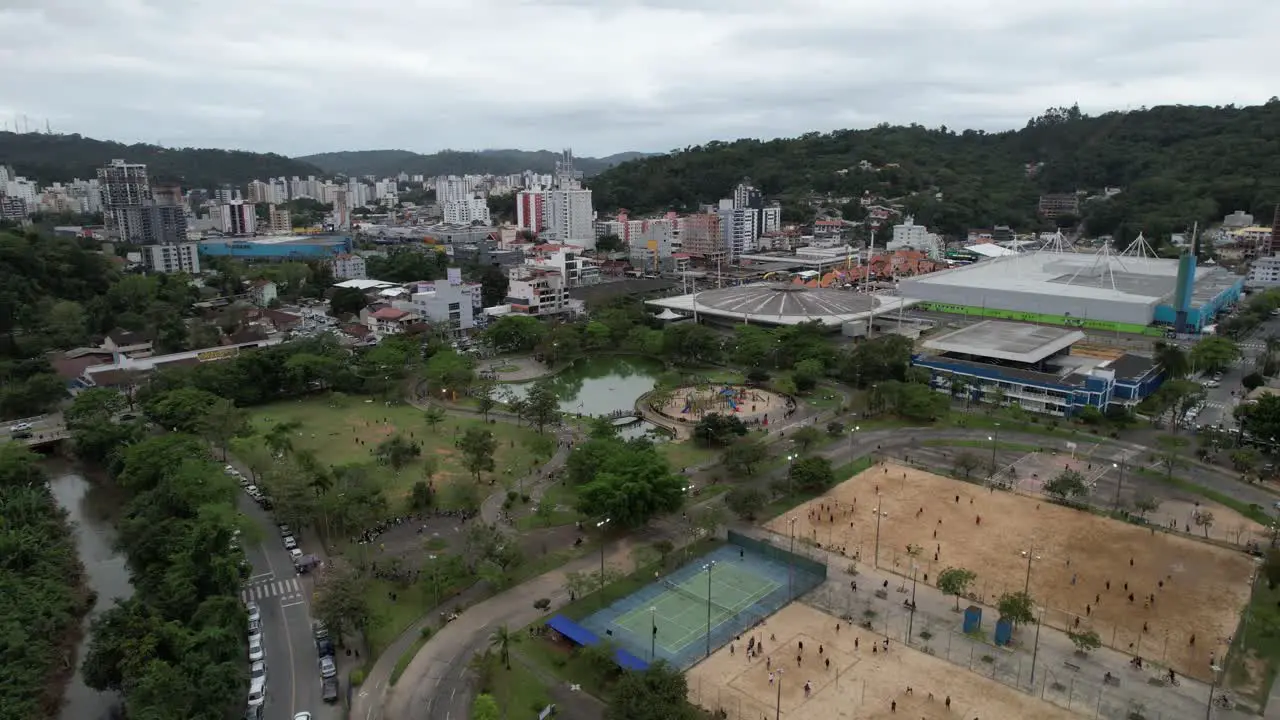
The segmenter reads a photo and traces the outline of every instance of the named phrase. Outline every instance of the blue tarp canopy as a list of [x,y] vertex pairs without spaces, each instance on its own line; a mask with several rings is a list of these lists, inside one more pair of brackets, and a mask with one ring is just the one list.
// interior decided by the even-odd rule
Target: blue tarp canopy
[[[601,640],[594,633],[570,619],[562,615],[557,615],[546,621],[546,626],[557,632],[575,644],[581,646],[588,646],[598,644]],[[615,660],[619,666],[625,669],[642,671],[648,668],[649,664],[620,647],[615,654]]]

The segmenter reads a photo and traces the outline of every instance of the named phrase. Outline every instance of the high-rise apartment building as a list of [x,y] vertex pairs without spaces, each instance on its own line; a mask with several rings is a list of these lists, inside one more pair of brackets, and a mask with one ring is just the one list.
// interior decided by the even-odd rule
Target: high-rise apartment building
[[258,180],[253,180],[248,184],[246,196],[247,202],[255,204],[262,203],[272,203],[272,188],[269,183]]
[[441,204],[444,222],[456,224],[470,224],[474,222],[480,222],[487,225],[491,223],[490,212],[486,199],[478,198],[456,200]]
[[724,242],[724,248],[731,262],[744,255],[755,251],[755,242],[758,237],[757,224],[758,211],[751,208],[741,208],[727,207],[725,202],[719,212],[723,225],[722,235]]
[[473,195],[471,186],[466,177],[460,178],[456,176],[438,177],[435,182],[436,202],[442,204],[467,199]]
[[102,205],[107,232],[116,238],[130,242],[140,242],[142,234],[140,211],[144,204],[152,198],[146,164],[128,163],[121,159],[114,159],[106,166],[97,170],[102,199]]
[[270,232],[279,233],[287,233],[292,230],[291,217],[290,212],[282,207],[274,205],[270,205],[268,209],[268,228]]
[[185,205],[177,204],[164,204],[156,200],[151,200],[130,214],[136,213],[139,222],[140,234],[138,241],[147,246],[180,244],[188,242],[188,225]]
[[255,234],[257,219],[254,205],[245,203],[239,200],[218,205],[213,212],[218,228],[224,235],[233,236],[247,236]]
[[595,249],[594,214],[592,204],[592,191],[583,189],[554,189],[546,192],[545,212],[547,238],[556,242],[573,244],[588,249]]
[[181,243],[179,244],[160,244],[147,246],[143,252],[144,264],[148,270],[172,274],[177,273],[188,273],[194,275],[201,273],[197,243]]
[[723,231],[723,222],[719,214],[713,213],[698,213],[679,218],[678,226],[681,250],[692,257],[708,262],[713,262],[724,259],[726,254]]
[[546,210],[547,193],[543,190],[525,190],[517,193],[517,227],[522,230],[537,234],[547,227]]

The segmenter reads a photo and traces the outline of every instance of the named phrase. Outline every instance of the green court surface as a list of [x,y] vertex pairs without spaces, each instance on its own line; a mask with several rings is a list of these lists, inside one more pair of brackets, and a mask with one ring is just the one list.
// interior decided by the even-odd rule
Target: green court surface
[[[613,623],[639,637],[649,637],[656,627],[655,645],[671,655],[677,655],[693,642],[704,639],[708,631],[708,573],[700,572],[673,586],[668,584],[666,590],[651,601],[647,607],[639,607],[617,618]],[[713,565],[710,577],[710,628],[713,632],[718,626],[746,610],[779,587],[774,581],[740,570],[730,563]]]

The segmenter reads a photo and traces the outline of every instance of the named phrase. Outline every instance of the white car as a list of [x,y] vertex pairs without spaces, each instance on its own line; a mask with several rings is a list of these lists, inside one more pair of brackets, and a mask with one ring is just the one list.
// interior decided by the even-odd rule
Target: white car
[[306,711],[297,713],[292,720],[312,720],[312,714]]
[[250,707],[265,704],[266,684],[265,676],[251,680],[251,683],[248,698],[248,704]]
[[224,465],[224,471],[228,474],[238,474],[238,472],[234,466],[230,464]]
[[260,622],[261,619],[259,606],[255,603],[250,602],[246,604],[246,609],[248,614],[249,623]]
[[21,422],[23,423],[18,423],[10,427],[9,429],[11,433],[29,431],[33,429],[33,424],[26,422]]
[[285,535],[282,539],[284,547],[288,550],[295,550],[298,546],[296,540],[292,535]]
[[265,655],[262,643],[262,634],[254,634],[249,637],[248,648],[249,661],[256,662],[264,660]]
[[265,661],[259,661],[252,663],[250,674],[251,682],[260,678],[266,679],[266,666]]
[[322,677],[326,679],[336,676],[336,664],[331,656],[320,657],[319,664]]
[[295,564],[304,556],[301,550],[295,547],[289,551],[291,559]]

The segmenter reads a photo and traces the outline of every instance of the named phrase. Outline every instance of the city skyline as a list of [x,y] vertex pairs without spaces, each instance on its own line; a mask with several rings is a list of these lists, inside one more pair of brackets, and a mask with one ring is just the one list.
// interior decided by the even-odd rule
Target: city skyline
[[1044,1],[1033,6],[1002,0],[978,0],[952,5],[934,1],[889,6],[856,0],[793,0],[788,3],[644,0],[612,2],[494,0],[461,8],[429,2],[359,9],[327,1],[295,9],[280,3],[159,4],[138,0],[111,0],[90,6],[58,0],[15,0],[0,11],[0,27],[12,40],[6,56],[11,71],[0,83],[0,121],[99,138],[174,146],[234,148],[296,156],[329,151],[398,148],[428,153],[447,148],[557,148],[571,145],[584,157],[627,151],[663,152],[676,147],[742,137],[772,138],[886,123],[997,130],[1015,129],[1048,107],[1078,103],[1087,114],[1165,104],[1256,104],[1275,93],[1267,81],[1268,29],[1280,22],[1280,8],[1263,0],[1234,0],[1226,8],[1177,0],[1171,4]]

